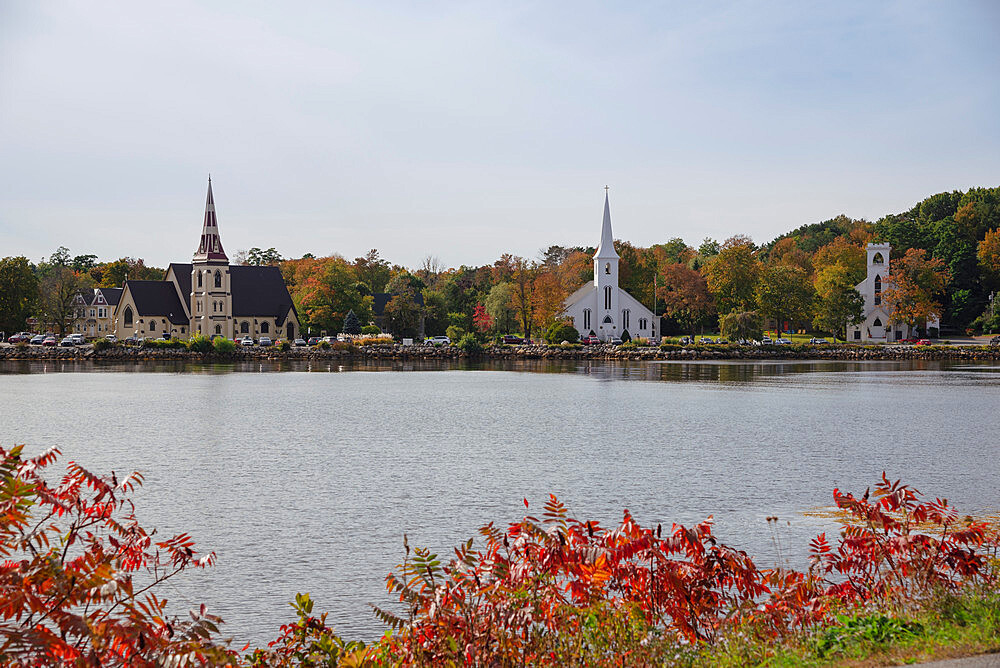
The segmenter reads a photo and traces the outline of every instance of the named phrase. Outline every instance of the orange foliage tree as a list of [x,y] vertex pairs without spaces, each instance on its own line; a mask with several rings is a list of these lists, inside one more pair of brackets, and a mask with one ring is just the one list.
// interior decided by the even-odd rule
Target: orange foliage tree
[[884,303],[890,311],[893,321],[907,324],[912,327],[918,324],[925,326],[928,319],[940,317],[942,307],[936,297],[945,289],[949,279],[949,273],[942,260],[935,258],[928,258],[926,251],[911,247],[903,256],[894,261],[882,297]]

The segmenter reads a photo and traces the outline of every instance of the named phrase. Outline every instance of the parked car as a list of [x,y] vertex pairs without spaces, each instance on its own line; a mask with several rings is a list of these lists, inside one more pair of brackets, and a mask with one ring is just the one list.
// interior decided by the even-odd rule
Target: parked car
[[584,345],[596,345],[601,344],[601,340],[596,336],[586,336],[581,339],[581,343]]
[[792,343],[793,342],[789,339],[785,338],[781,337],[783,338],[778,338],[774,343],[778,345],[791,345]]
[[719,337],[715,342],[715,343],[720,344],[728,344],[729,342],[727,339]]
[[306,341],[304,339],[300,338],[296,338],[293,345],[296,347],[305,347],[308,345]]
[[713,344],[716,342],[710,337],[705,337],[703,336],[699,341],[699,343],[704,344]]
[[449,337],[445,336],[436,336],[425,339],[424,343],[427,345],[436,346],[446,345],[450,345],[451,341]]
[[242,346],[253,346],[254,342],[253,338],[249,336],[244,336],[243,338],[238,340],[238,344]]
[[326,336],[321,339],[324,342],[332,344],[337,342],[337,338],[334,336]]
[[611,337],[608,341],[609,344],[619,346],[617,345],[622,345],[623,342],[621,338],[617,337]]
[[14,344],[23,342],[27,343],[32,339],[33,335],[29,332],[22,332],[12,335],[8,339],[8,343]]
[[272,340],[268,337],[260,337],[258,344],[263,347],[268,347],[273,345]]
[[826,344],[829,342],[824,338],[816,338],[814,337],[809,340],[810,345],[811,344],[816,345],[822,344]]
[[916,344],[919,340],[920,339],[910,337],[912,338],[908,338],[900,340],[899,343],[904,344]]
[[768,336],[763,336],[760,342],[763,345],[769,345],[773,343],[772,339]]
[[55,347],[57,343],[56,338],[50,335],[46,337],[42,343],[43,346],[48,347]]
[[75,339],[71,336],[67,336],[62,339],[59,343],[59,347],[75,347],[77,344]]
[[920,339],[913,345],[920,346],[928,346],[933,345],[931,341],[927,339]]
[[307,345],[312,346],[316,345],[322,340],[318,337],[310,337],[307,341]]
[[680,339],[680,345],[687,345],[691,343],[691,338],[687,336],[685,336]]
[[518,336],[509,334],[502,337],[502,343],[507,344],[520,344],[524,343],[524,339]]
[[43,334],[39,334],[32,337],[28,342],[32,345],[41,345],[46,337],[47,336]]
[[117,336],[113,334],[109,334],[104,338],[109,342],[113,343],[117,342]]

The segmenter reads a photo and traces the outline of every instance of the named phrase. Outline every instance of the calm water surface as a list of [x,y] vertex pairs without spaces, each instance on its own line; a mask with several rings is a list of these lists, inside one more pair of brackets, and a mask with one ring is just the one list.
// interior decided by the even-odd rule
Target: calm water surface
[[[337,630],[348,637],[372,638],[382,631],[366,604],[388,605],[382,577],[402,559],[402,535],[444,554],[486,522],[506,523],[522,516],[525,497],[538,509],[550,492],[559,496],[577,517],[615,523],[626,506],[642,524],[699,521],[713,514],[722,540],[751,552],[763,566],[775,564],[775,539],[794,566],[804,566],[807,540],[830,526],[804,512],[831,504],[833,487],[862,492],[885,470],[933,496],[946,497],[963,511],[995,511],[1000,505],[1000,465],[996,461],[1000,405],[1000,366],[994,364],[789,362],[721,363],[512,363],[469,367],[411,364],[359,365],[282,363],[212,366],[173,364],[135,366],[52,363],[0,363],[0,437],[5,446],[25,442],[34,453],[52,444],[93,471],[141,470],[147,478],[138,503],[139,520],[163,534],[190,532],[202,550],[215,550],[219,565],[175,584],[169,594],[178,614],[202,601],[224,618],[237,646],[274,639],[295,593],[309,591]],[[779,515],[782,527],[774,537],[764,518]]]

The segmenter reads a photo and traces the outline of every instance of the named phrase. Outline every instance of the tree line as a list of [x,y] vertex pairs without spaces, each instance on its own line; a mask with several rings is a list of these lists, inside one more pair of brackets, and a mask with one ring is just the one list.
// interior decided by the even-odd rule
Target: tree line
[[[936,314],[950,329],[991,331],[1000,328],[991,300],[1000,284],[1000,188],[975,188],[930,196],[905,212],[886,216],[875,222],[843,216],[801,227],[759,247],[747,236],[737,234],[721,242],[708,238],[695,248],[678,237],[645,248],[617,239],[620,286],[664,318],[662,333],[675,334],[737,327],[736,332],[753,332],[770,322],[844,335],[847,323],[859,320],[863,303],[854,287],[866,277],[865,244],[882,240],[892,245],[891,271],[882,297],[897,321],[921,327]],[[538,335],[559,320],[565,299],[592,278],[593,247],[551,245],[534,259],[505,254],[489,265],[446,268],[432,255],[414,269],[390,263],[374,249],[352,261],[338,254],[287,259],[273,248],[237,252],[233,264],[278,265],[298,311],[303,331],[338,333],[350,311],[364,324],[374,320],[377,294],[391,295],[384,307],[382,326],[396,335],[413,336],[422,320],[426,335],[449,334],[454,340],[465,333]],[[21,256],[0,259],[0,329],[10,332],[22,329],[31,315],[62,330],[72,323],[72,300],[79,289],[121,286],[126,278],[160,280],[165,272],[133,257],[98,263],[96,255],[73,255],[63,247],[36,265]]]

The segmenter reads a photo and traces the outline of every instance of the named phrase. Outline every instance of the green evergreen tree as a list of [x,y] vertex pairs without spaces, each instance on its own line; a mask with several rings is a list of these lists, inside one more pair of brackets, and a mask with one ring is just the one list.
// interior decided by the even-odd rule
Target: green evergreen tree
[[352,309],[348,311],[343,323],[342,332],[351,335],[360,335],[362,332],[361,324],[359,320]]

